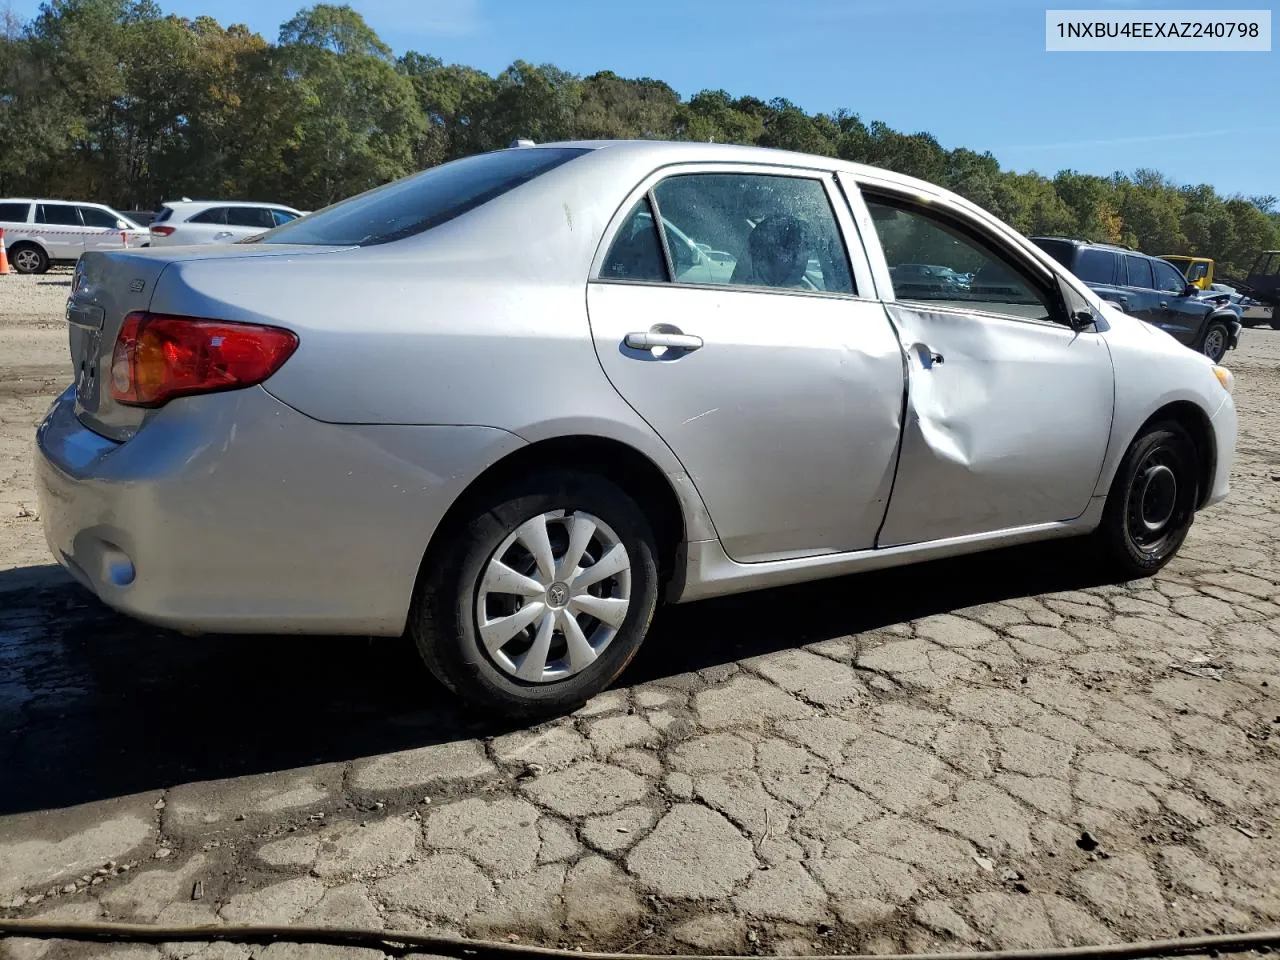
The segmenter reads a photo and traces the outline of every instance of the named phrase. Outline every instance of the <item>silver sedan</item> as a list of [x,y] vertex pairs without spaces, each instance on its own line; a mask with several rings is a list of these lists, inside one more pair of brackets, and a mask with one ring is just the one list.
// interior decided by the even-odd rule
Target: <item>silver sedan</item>
[[[106,604],[142,620],[186,631],[411,635],[434,674],[461,696],[492,711],[529,715],[571,708],[611,683],[637,652],[659,601],[682,602],[1056,537],[1089,536],[1099,562],[1120,578],[1152,574],[1178,551],[1198,510],[1225,498],[1236,433],[1231,374],[1153,327],[1115,311],[1028,240],[974,205],[925,182],[836,160],[761,149],[689,143],[598,142],[519,146],[448,163],[281,226],[249,244],[86,253],[66,308],[75,378],[37,430],[41,514],[54,556]],[[967,286],[937,283],[897,268],[921,262],[979,278]]]

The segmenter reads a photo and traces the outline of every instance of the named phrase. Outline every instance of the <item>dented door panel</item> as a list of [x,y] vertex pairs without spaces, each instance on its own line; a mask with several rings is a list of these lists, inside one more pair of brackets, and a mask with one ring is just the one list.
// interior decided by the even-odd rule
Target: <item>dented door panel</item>
[[1060,325],[967,311],[891,303],[886,305],[907,357],[908,401],[900,460],[887,514],[876,545],[888,547],[1076,518],[1086,510],[1100,471],[1109,438],[1114,402],[1112,363],[1104,340],[1096,333],[1078,333]]

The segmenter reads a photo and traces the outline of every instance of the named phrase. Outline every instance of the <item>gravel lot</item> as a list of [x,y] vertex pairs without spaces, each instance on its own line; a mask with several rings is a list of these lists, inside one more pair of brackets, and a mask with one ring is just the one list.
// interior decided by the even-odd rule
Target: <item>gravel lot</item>
[[[587,948],[742,953],[930,950],[1061,945],[1266,928],[1280,922],[1280,697],[1280,555],[1273,527],[1280,505],[1280,331],[1252,330],[1227,361],[1236,373],[1242,430],[1231,499],[1200,517],[1180,558],[1152,581],[1099,585],[1071,547],[1025,549],[668,610],[623,682],[572,717],[531,729],[509,729],[459,711],[398,642],[324,638],[184,638],[119,619],[66,580],[46,555],[31,487],[31,430],[69,375],[61,310],[70,276],[0,277],[0,732],[0,910],[10,916],[204,923],[293,921],[437,930]],[[130,957],[273,958],[302,954],[297,947],[175,944],[132,949]],[[106,948],[11,940],[0,953],[20,958],[107,955]],[[306,954],[376,958],[377,952],[331,948]]]

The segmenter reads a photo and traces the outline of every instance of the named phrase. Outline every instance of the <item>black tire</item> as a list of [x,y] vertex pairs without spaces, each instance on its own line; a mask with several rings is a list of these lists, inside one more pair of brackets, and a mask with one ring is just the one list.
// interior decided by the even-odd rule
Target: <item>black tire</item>
[[1207,325],[1201,340],[1201,352],[1216,363],[1220,361],[1227,351],[1230,339],[1230,332],[1226,324],[1221,321],[1214,321]]
[[[1120,579],[1129,580],[1151,576],[1172,559],[1184,541],[1193,521],[1199,498],[1199,467],[1195,445],[1185,429],[1177,422],[1165,421],[1149,427],[1133,442],[1120,464],[1108,495],[1102,521],[1094,536],[1102,558],[1110,573]],[[1167,511],[1168,520],[1153,530],[1148,524],[1162,518]],[[1168,470],[1173,482],[1171,488],[1163,469]]]
[[43,274],[49,269],[50,263],[48,256],[42,248],[36,244],[25,242],[20,242],[7,247],[7,256],[11,265],[16,272],[22,274]]
[[[441,531],[443,541],[432,551],[420,576],[408,630],[429,670],[446,686],[470,705],[490,713],[519,718],[567,713],[609,686],[632,660],[648,631],[658,600],[657,548],[650,525],[636,502],[616,484],[595,474],[559,470],[540,472],[521,477],[492,492],[473,499],[454,523]],[[629,605],[622,623],[591,665],[563,679],[540,682],[521,681],[499,665],[480,640],[477,603],[482,577],[497,549],[527,520],[558,510],[586,512],[603,522],[625,548],[630,565]],[[558,631],[552,644],[564,644],[563,631]]]

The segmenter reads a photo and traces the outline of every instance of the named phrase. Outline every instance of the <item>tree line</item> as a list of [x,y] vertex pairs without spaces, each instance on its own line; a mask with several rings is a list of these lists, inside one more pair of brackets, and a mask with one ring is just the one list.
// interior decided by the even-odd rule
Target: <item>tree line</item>
[[1280,214],[1275,197],[1221,196],[1211,185],[1178,185],[1152,169],[1101,177],[1064,169],[1053,177],[1002,170],[993,154],[967,148],[945,149],[928,133],[905,133],[847,110],[811,115],[784,98],[765,100],[708,89],[685,100],[662,80],[621,78],[608,70],[583,77],[555,67],[518,61],[495,76],[413,51],[397,57],[352,7],[321,4],[303,10],[282,26],[274,43],[240,25],[224,26],[210,16],[189,19],[165,14],[153,0],[47,0],[29,23],[6,14],[0,49],[0,196],[52,196],[105,202],[122,209],[150,209],[179,196],[272,200],[312,210],[422,168],[507,145],[514,139],[644,138],[729,142],[791,149],[884,167],[940,184],[983,206],[1024,233],[1060,235],[1123,244],[1155,254],[1185,253],[1213,257],[1229,272],[1246,270],[1259,250],[1280,247]]

